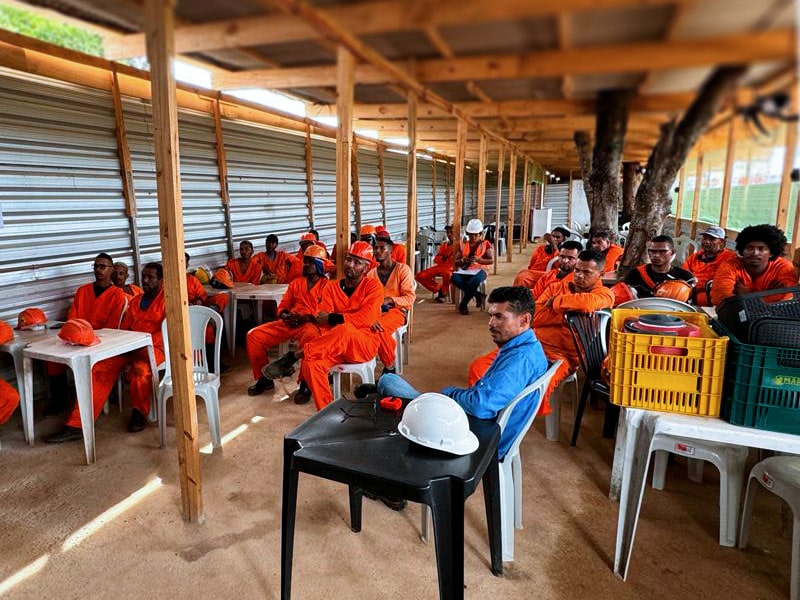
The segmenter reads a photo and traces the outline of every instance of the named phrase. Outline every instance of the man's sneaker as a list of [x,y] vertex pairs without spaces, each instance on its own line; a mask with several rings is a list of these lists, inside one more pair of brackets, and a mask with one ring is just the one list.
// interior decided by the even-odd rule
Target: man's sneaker
[[274,382],[272,380],[262,376],[252,385],[248,387],[247,392],[249,396],[256,396],[261,394],[266,391],[270,391],[274,390],[275,386]]
[[279,379],[279,378],[291,376],[295,371],[294,365],[297,360],[293,351],[289,351],[275,361],[264,366],[261,370],[262,375],[269,379]]
[[304,404],[310,401],[312,396],[310,390],[305,382],[301,382],[299,388],[295,394],[294,399],[294,403],[299,405]]
[[57,432],[47,437],[43,440],[47,443],[55,444],[69,442],[78,441],[83,440],[82,429],[68,426],[65,426]]
[[131,416],[128,426],[128,432],[134,433],[142,431],[146,428],[147,422],[147,417],[143,413],[136,409],[132,409]]
[[392,366],[393,367],[387,367],[385,365],[382,371],[382,375],[391,374],[396,374],[396,368]]

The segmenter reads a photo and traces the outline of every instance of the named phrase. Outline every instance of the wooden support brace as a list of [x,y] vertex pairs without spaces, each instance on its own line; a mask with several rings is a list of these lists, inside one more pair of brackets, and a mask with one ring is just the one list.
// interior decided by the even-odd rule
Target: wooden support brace
[[785,150],[784,163],[781,175],[778,206],[776,218],[776,226],[785,231],[788,221],[789,206],[791,183],[791,172],[793,167],[796,149],[798,133],[796,124],[792,122],[786,124]]
[[358,141],[353,137],[352,144],[351,184],[355,221],[355,228],[357,232],[360,232],[362,224],[362,214],[360,196],[358,150]]
[[387,222],[386,201],[385,176],[384,165],[384,148],[380,143],[377,147],[378,171],[379,178],[380,198],[382,222],[385,226]]
[[512,262],[513,235],[514,229],[515,213],[516,172],[517,162],[517,153],[512,150],[510,159],[509,176],[508,211],[507,224],[506,259],[508,263]]
[[735,155],[735,147],[736,125],[737,119],[731,119],[729,126],[723,184],[720,210],[719,223],[722,228],[726,228],[728,220],[734,161]]
[[350,244],[350,223],[351,171],[353,128],[353,106],[355,63],[354,57],[345,47],[338,47],[337,52],[337,116],[336,157],[336,223],[337,237],[336,242],[337,254],[336,258],[337,272],[337,279],[342,277],[346,254]]
[[486,173],[488,158],[488,140],[486,136],[482,134],[480,138],[479,163],[478,171],[477,198],[477,218],[483,222],[485,219],[485,200],[486,178]]
[[418,226],[417,179],[417,160],[416,156],[417,136],[417,97],[411,92],[408,96],[408,137],[409,141],[407,171],[407,213],[406,254],[407,262],[413,274],[415,268],[416,235]]
[[432,158],[431,162],[432,172],[432,204],[433,214],[432,218],[434,231],[437,229],[437,208],[436,191],[437,166],[437,162],[435,158]]
[[[457,144],[454,189],[453,238],[456,245],[460,244],[461,236],[461,224],[463,212],[464,190],[465,145],[466,141],[467,123],[459,119],[457,133]],[[453,255],[455,261],[455,251]]]
[[305,160],[306,182],[307,207],[308,215],[309,228],[315,228],[314,209],[313,180],[313,150],[310,126],[306,126],[305,147]]
[[[500,144],[498,159],[497,188],[496,193],[495,235],[495,243],[500,238],[500,223],[501,213],[502,193],[503,177],[505,165],[505,144]],[[497,266],[499,251],[499,247],[496,247],[494,254],[493,274],[497,275]],[[509,241],[506,238],[506,250],[508,253]]]
[[228,255],[229,259],[234,257],[233,237],[230,210],[230,197],[229,192],[227,162],[221,118],[221,113],[218,99],[213,102],[213,115],[215,130],[216,150],[220,187],[220,192],[224,216],[226,240]]
[[699,153],[697,160],[695,185],[691,218],[690,238],[695,239],[697,232],[697,222],[699,217],[700,197],[702,184],[703,162],[703,154]]

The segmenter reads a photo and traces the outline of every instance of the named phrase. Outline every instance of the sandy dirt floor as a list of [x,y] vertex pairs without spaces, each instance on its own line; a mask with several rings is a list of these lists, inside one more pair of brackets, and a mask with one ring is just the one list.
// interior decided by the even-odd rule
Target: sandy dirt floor
[[[223,377],[221,401],[222,434],[231,434],[222,451],[201,455],[205,522],[189,525],[181,519],[175,429],[169,426],[167,447],[161,451],[155,424],[138,434],[126,433],[127,412],[102,415],[97,424],[97,463],[85,465],[82,444],[44,445],[42,438],[62,426],[61,418],[43,418],[37,405],[36,446],[26,447],[18,415],[0,431],[0,596],[17,599],[82,598],[279,598],[281,446],[283,436],[313,413],[313,403],[297,407],[291,400],[294,382],[281,382],[274,392],[252,399],[245,394],[251,377],[243,348]],[[702,486],[687,481],[685,462],[671,462],[665,492],[647,489],[627,583],[612,574],[618,505],[607,498],[613,442],[600,437],[602,410],[588,409],[577,448],[567,444],[573,409],[564,404],[560,442],[547,442],[539,419],[522,444],[524,480],[524,529],[516,533],[516,558],[499,578],[491,575],[481,490],[467,501],[465,521],[465,594],[466,598],[624,599],[776,599],[788,597],[791,524],[782,523],[780,501],[766,492],[759,496],[747,551],[718,546],[718,472],[708,464]],[[365,500],[362,533],[350,532],[347,488],[306,475],[300,477],[294,568],[293,598],[432,599],[438,597],[434,547],[419,541],[419,505],[395,513],[378,502]],[[484,314],[473,309],[469,316],[459,316],[451,305],[438,305],[420,288],[407,378],[420,389],[430,390],[465,381],[468,361],[492,348]],[[502,256],[498,275],[489,278],[489,288],[510,283],[515,271],[525,266],[531,247],[509,265]],[[210,442],[203,403],[198,408],[201,446]],[[573,385],[562,394],[571,403]]]

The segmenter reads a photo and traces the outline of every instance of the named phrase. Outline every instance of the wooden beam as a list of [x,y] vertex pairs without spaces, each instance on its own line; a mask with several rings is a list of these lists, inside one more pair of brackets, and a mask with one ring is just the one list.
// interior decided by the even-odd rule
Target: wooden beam
[[516,178],[517,156],[517,152],[512,152],[510,157],[509,178],[508,206],[507,227],[506,254],[506,260],[508,263],[512,262],[513,237],[515,214],[514,216],[515,206]]
[[169,356],[173,388],[173,397],[180,478],[182,513],[184,520],[196,523],[203,519],[202,491],[195,392],[193,378],[192,346],[189,331],[188,300],[185,272],[183,214],[180,183],[177,105],[172,65],[175,55],[172,36],[174,13],[174,0],[145,0],[145,20],[147,55],[151,70],[154,139],[160,238],[164,270],[164,289],[169,340]]
[[220,186],[220,193],[224,216],[226,244],[229,259],[234,257],[234,252],[232,228],[230,209],[230,200],[228,178],[227,162],[220,111],[219,100],[213,101],[213,118],[215,130],[216,153]]
[[726,228],[728,220],[734,161],[735,155],[736,124],[738,120],[731,120],[728,129],[728,140],[726,150],[726,157],[720,210],[719,223],[722,228]]
[[353,210],[355,217],[355,227],[356,231],[360,232],[362,224],[362,214],[360,196],[359,173],[358,148],[358,141],[353,137],[352,144],[351,182],[351,192],[353,204]]
[[433,225],[433,229],[436,230],[437,228],[437,201],[436,197],[437,189],[437,161],[435,160],[431,160],[432,174],[432,179],[431,177],[432,185],[432,197],[433,213],[432,217]]
[[415,269],[416,234],[418,227],[417,177],[416,138],[416,115],[417,99],[414,94],[408,94],[408,103],[409,144],[407,158],[407,214],[406,253],[407,263],[413,273]]
[[450,175],[450,161],[446,159],[445,166],[445,224],[452,223],[451,218],[452,218],[451,207]]
[[[517,54],[487,55],[416,61],[413,79],[402,62],[388,63],[379,68],[376,63],[360,65],[356,71],[356,82],[362,84],[382,84],[414,80],[417,85],[431,83],[555,77],[667,70],[777,60],[791,60],[794,56],[794,30],[784,29],[707,38],[585,46],[558,50],[544,50],[521,55]],[[214,86],[221,89],[260,87],[275,89],[334,85],[336,77],[335,67],[325,66],[278,68],[216,74]],[[294,7],[304,5],[300,0],[272,0],[277,3]]]
[[[502,195],[503,173],[505,166],[505,145],[501,144],[499,150],[497,170],[496,210],[495,215],[495,246],[493,270],[493,274],[497,275],[497,267],[499,248],[497,241],[500,236],[500,222]],[[506,240],[506,250],[508,247],[508,240]]]
[[[590,100],[564,99],[555,100],[520,100],[485,102],[458,102],[456,106],[466,114],[474,118],[529,117],[555,117],[588,116],[594,115],[594,102]],[[666,113],[684,110],[692,101],[694,93],[671,93],[640,96],[634,97],[631,102],[631,113]],[[358,119],[405,119],[405,103],[361,103],[354,106],[354,116]],[[420,103],[418,107],[418,120],[446,117],[448,113],[444,109],[429,103]],[[335,116],[335,105],[316,104],[307,106],[307,114],[314,117]]]
[[682,207],[685,193],[686,173],[686,167],[685,166],[680,169],[678,192],[676,209],[675,214],[675,219],[674,236],[676,237],[681,234],[681,221]]
[[[796,123],[790,122],[786,124],[785,151],[783,168],[781,174],[776,221],[776,226],[785,231],[788,221],[788,217],[791,183],[791,173],[794,163],[798,135]],[[800,205],[796,210],[800,213]],[[793,235],[797,238],[797,233]]]
[[[671,7],[671,12],[662,38],[666,41],[675,39],[675,36],[686,15],[688,6],[685,4],[676,4]],[[643,92],[650,88],[654,79],[654,71],[648,71],[638,86],[638,91]]]
[[[604,0],[597,2],[582,0],[551,0],[532,2],[525,0],[495,0],[489,4],[481,0],[407,0],[401,3],[391,0],[384,0],[350,5],[328,7],[320,12],[327,17],[347,27],[352,34],[361,36],[399,31],[411,31],[437,27],[488,23],[494,21],[511,21],[566,12],[575,12],[606,8],[611,9],[643,5],[642,0]],[[322,36],[304,20],[292,15],[269,14],[186,26],[176,29],[176,51],[181,54],[228,48],[256,46],[268,43],[275,44],[317,39]],[[130,34],[105,40],[105,55],[112,60],[142,56],[144,52],[144,40],[142,34]],[[648,5],[683,3],[694,4],[696,0],[646,0]]]
[[523,159],[523,192],[521,218],[521,230],[519,244],[519,252],[522,253],[525,246],[526,226],[526,216],[528,209],[530,199],[529,178],[529,170],[528,159]]
[[[464,171],[465,164],[464,149],[464,145],[467,129],[467,124],[463,121],[459,121],[458,138],[459,136],[459,144],[457,148],[455,166],[455,177],[454,186],[455,190],[453,218],[453,237],[456,247],[460,244],[461,236],[461,224],[463,212],[464,198]],[[455,251],[453,255],[455,258]]]
[[141,284],[141,259],[138,235],[137,208],[130,152],[118,79],[116,72],[111,72],[111,88],[115,119],[115,130],[123,191],[123,195],[125,202],[125,212],[128,219],[132,252],[134,280],[137,284]]
[[382,222],[385,226],[387,222],[386,199],[384,162],[384,150],[382,145],[378,145],[377,152],[380,195],[380,199],[382,218]]
[[337,255],[336,259],[337,269],[337,280],[343,276],[344,263],[350,243],[350,194],[353,129],[352,113],[354,90],[355,57],[344,47],[339,47],[337,51],[337,68],[338,72],[337,91],[338,103],[337,120],[338,124],[336,142],[336,205]]
[[488,159],[488,141],[485,135],[482,135],[480,141],[477,193],[477,209],[476,207],[477,218],[484,222],[485,200],[486,178],[486,174]]
[[313,180],[313,148],[311,134],[311,128],[307,126],[305,140],[305,162],[306,184],[307,207],[309,228],[315,228],[314,209]]
[[700,198],[702,183],[703,161],[703,154],[699,153],[697,157],[696,174],[691,220],[690,236],[693,240],[696,236],[697,230],[697,223],[699,216]]

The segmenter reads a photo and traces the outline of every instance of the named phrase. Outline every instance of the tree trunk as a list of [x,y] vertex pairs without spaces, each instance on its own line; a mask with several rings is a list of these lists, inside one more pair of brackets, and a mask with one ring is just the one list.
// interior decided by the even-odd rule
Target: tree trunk
[[624,223],[630,222],[634,213],[635,201],[635,197],[640,181],[639,172],[640,166],[638,162],[624,162],[622,171],[623,175],[622,182],[622,205],[621,209],[622,215],[621,222]]
[[627,125],[629,108],[632,93],[627,90],[605,90],[598,93],[596,104],[596,127],[590,180],[592,193],[589,202],[592,230],[606,230],[617,231],[618,223],[618,207],[620,196],[620,178],[621,162]]
[[580,165],[581,175],[585,194],[588,202],[591,194],[591,185],[590,178],[592,169],[591,136],[588,131],[581,130],[574,132],[573,139],[575,143]]
[[719,67],[703,85],[694,101],[679,122],[674,119],[662,125],[660,136],[648,159],[644,176],[635,197],[635,209],[622,262],[622,272],[642,263],[648,240],[662,231],[665,218],[669,213],[672,201],[670,190],[680,169],[689,153],[723,103],[735,90],[747,67],[739,65]]

